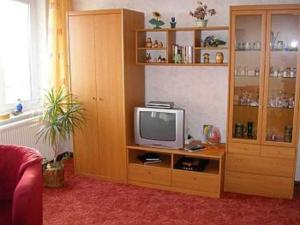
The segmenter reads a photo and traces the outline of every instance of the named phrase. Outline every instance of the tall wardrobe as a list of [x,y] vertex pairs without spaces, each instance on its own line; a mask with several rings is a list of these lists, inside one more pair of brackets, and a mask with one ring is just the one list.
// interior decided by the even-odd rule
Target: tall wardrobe
[[82,129],[76,129],[74,137],[74,146],[75,170],[77,174],[86,175],[119,182],[126,182],[127,178],[126,169],[126,145],[132,144],[133,140],[133,106],[144,105],[144,67],[135,65],[135,30],[144,27],[144,14],[139,12],[123,9],[113,9],[111,10],[79,11],[70,12],[68,16],[69,42],[69,51],[71,82],[71,92],[77,96],[85,108],[86,124]]

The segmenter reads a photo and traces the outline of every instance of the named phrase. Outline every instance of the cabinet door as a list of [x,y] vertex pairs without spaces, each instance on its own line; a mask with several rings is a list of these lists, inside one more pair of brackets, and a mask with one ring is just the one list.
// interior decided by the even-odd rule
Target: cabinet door
[[98,107],[99,140],[101,156],[101,170],[103,176],[112,179],[125,181],[126,179],[125,129],[124,120],[124,97],[123,84],[124,82],[122,74],[123,67],[122,56],[122,20],[120,14],[105,14],[95,16],[95,33],[96,65],[97,89]]
[[86,111],[86,125],[80,130],[76,129],[74,139],[75,168],[77,172],[85,174],[94,174],[99,175],[100,171],[99,162],[99,155],[97,137],[98,128],[97,127],[97,116],[95,71],[94,36],[94,16],[69,16],[69,38],[70,60],[71,82],[71,89],[74,94],[78,96]]
[[300,11],[293,10],[291,11],[268,11],[267,28],[267,37],[266,72],[265,83],[266,85],[264,97],[263,129],[263,140],[264,144],[290,146],[296,146],[298,124],[297,120],[299,92],[299,68],[300,20]]
[[264,72],[265,36],[265,32],[266,12],[257,10],[258,11],[245,11],[239,12],[233,11],[231,17],[231,56],[230,79],[230,94],[229,117],[229,124],[228,128],[229,132],[229,142],[236,142],[256,144],[260,142],[261,138],[262,107],[263,97]]

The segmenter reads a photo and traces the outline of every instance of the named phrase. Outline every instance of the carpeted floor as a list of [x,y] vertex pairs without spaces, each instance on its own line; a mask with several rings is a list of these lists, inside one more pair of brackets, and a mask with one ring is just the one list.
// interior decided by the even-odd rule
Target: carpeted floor
[[126,225],[171,225],[300,225],[300,186],[296,187],[296,196],[294,200],[283,200],[249,196],[236,194],[226,193],[222,199],[215,199],[188,195],[124,185],[100,181],[88,178],[78,177],[73,174],[72,161],[69,161],[66,165],[66,183],[64,188],[60,189],[44,189],[44,225]]

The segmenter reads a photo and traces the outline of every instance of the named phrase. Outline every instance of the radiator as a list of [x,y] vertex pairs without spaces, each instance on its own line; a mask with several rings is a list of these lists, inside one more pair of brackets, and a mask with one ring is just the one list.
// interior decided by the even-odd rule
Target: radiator
[[4,126],[0,126],[0,144],[12,144],[21,145],[37,149],[42,155],[46,160],[52,159],[52,152],[50,146],[42,141],[41,139],[39,143],[36,143],[36,139],[35,135],[38,130],[40,126],[37,122],[38,117],[34,117],[36,118],[31,118],[9,124],[7,124]]

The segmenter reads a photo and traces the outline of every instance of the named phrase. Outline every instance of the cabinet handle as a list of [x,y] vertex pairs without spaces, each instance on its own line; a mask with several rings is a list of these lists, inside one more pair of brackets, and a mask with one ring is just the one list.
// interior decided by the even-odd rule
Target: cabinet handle
[[99,101],[103,101],[103,98],[99,98]]
[[93,100],[97,100],[96,97],[92,97]]

